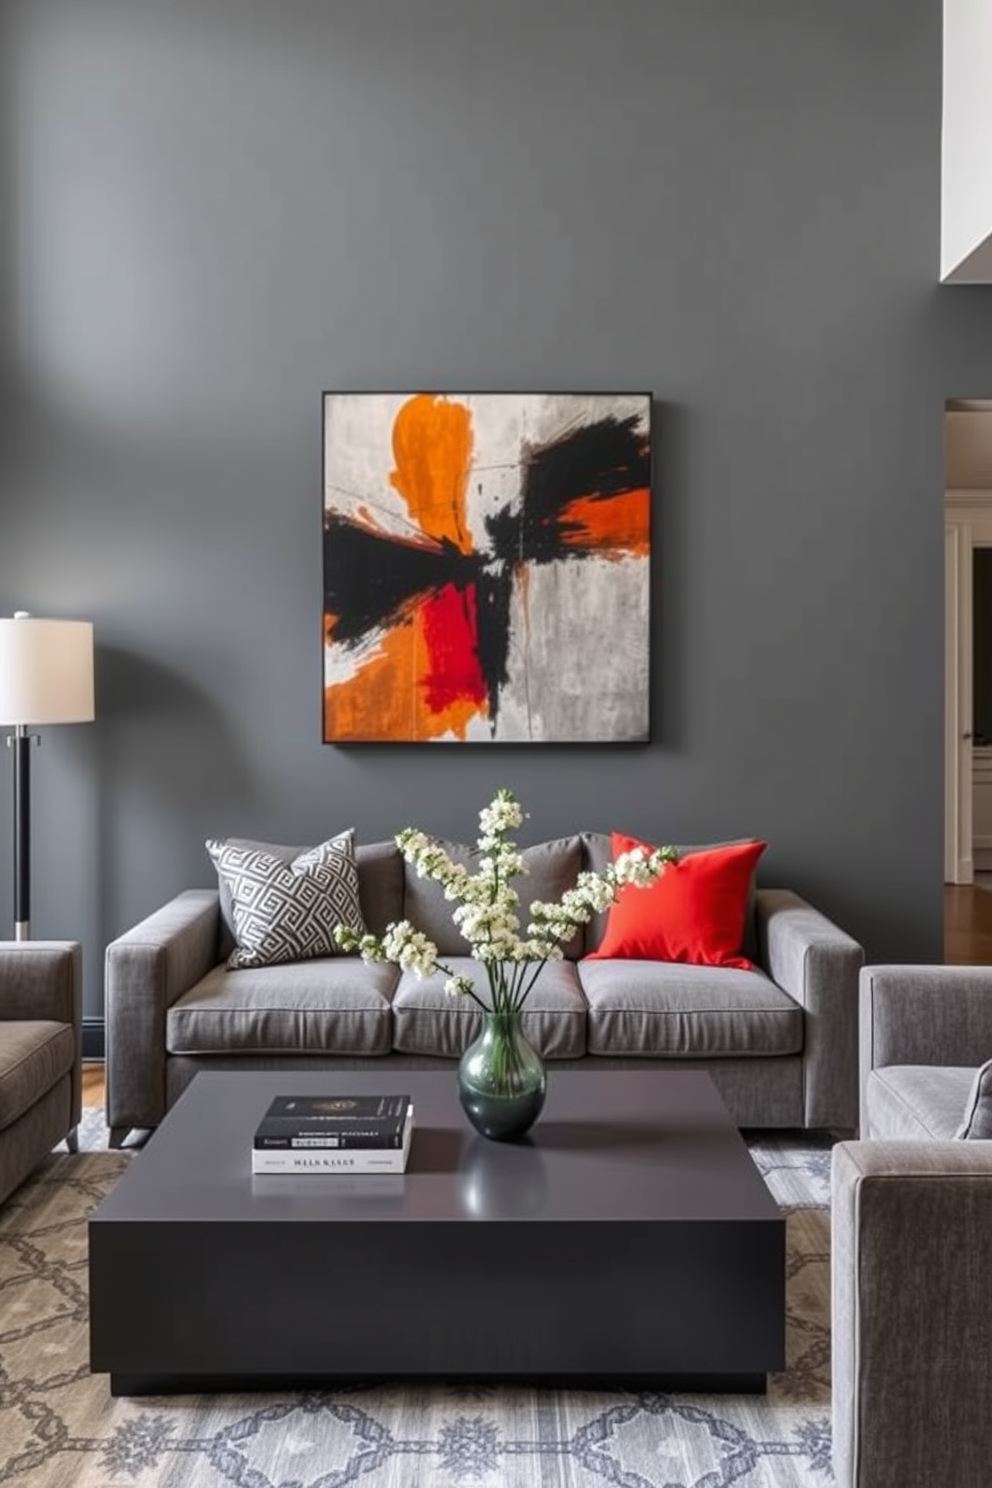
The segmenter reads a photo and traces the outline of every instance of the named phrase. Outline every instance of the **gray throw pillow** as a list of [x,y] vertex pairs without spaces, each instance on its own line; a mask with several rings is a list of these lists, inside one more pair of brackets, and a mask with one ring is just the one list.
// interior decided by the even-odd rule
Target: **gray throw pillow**
[[[525,870],[512,884],[519,897],[517,912],[522,931],[526,930],[532,901],[556,902],[565,890],[574,886],[582,865],[580,838],[573,836],[540,843],[521,849]],[[404,915],[436,945],[440,956],[468,956],[472,949],[452,918],[457,902],[446,899],[443,887],[435,880],[420,877],[410,863],[404,863],[405,881]],[[472,873],[477,871],[478,853],[476,847],[434,838],[454,862],[463,864]],[[562,948],[566,958],[576,959],[582,952],[581,930]]]
[[977,1070],[970,1090],[962,1123],[954,1135],[958,1138],[987,1140],[992,1139],[992,1060],[988,1060]]
[[229,968],[257,967],[340,953],[334,941],[334,926],[343,922],[363,934],[353,833],[352,829],[287,859],[283,850],[240,840],[209,839],[205,846],[216,867],[222,900],[229,914],[236,944],[228,959]]

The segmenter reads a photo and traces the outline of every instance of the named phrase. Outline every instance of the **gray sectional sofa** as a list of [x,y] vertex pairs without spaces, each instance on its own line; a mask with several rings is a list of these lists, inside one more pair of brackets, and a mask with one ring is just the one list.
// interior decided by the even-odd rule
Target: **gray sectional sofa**
[[0,1202],[7,1198],[59,1142],[65,1139],[70,1151],[76,1151],[82,1099],[81,1026],[81,948],[77,942],[59,941],[0,942]]
[[938,1482],[960,1488],[986,1488],[992,1457],[992,1304],[988,1298],[992,1263],[992,1140],[957,1137],[959,1131],[989,1132],[992,1115],[988,1071],[978,1072],[992,1056],[992,967],[890,965],[865,967],[860,977],[861,1140],[839,1142],[832,1152],[833,1467],[838,1488],[927,1488]]
[[[522,1013],[525,1030],[552,1070],[558,1068],[673,1066],[708,1069],[739,1126],[854,1129],[857,1122],[857,987],[862,947],[801,897],[785,889],[757,888],[752,892],[742,950],[755,962],[751,971],[628,959],[583,961],[600,943],[606,917],[592,921],[567,947],[565,961],[546,964]],[[218,889],[191,889],[180,894],[109,945],[106,952],[107,1114],[112,1144],[119,1145],[132,1129],[154,1129],[199,1069],[451,1067],[480,1028],[481,1013],[470,998],[450,999],[439,976],[421,980],[388,964],[367,965],[348,955],[252,969],[228,970],[225,960],[234,942]],[[388,922],[406,917],[430,936],[454,971],[472,968],[439,885],[416,876],[392,841],[357,846],[361,908],[368,928],[381,935]],[[600,872],[612,855],[609,835],[588,832],[527,848],[522,899],[555,900],[584,867]]]

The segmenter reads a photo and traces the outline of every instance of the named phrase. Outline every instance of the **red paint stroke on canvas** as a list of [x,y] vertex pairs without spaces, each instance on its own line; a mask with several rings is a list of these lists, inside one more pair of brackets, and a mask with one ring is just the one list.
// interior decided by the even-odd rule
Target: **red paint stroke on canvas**
[[426,661],[421,680],[421,689],[425,704],[432,714],[448,718],[454,713],[461,725],[460,736],[464,737],[464,723],[483,708],[487,699],[487,689],[480,662],[478,647],[477,595],[474,584],[461,589],[449,583],[421,605],[418,615],[425,643]]
[[409,611],[405,618],[382,636],[374,652],[347,681],[330,685],[325,692],[325,724],[335,738],[355,740],[438,740],[447,736],[464,740],[469,723],[487,714],[488,694],[478,655],[477,614],[475,589],[446,585],[436,595],[425,597]]

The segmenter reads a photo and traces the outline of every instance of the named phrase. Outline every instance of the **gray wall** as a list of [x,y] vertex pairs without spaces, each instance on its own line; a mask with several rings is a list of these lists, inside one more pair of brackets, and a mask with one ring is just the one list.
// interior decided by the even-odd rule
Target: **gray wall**
[[[308,842],[351,823],[366,840],[415,824],[465,839],[495,785],[512,784],[530,811],[527,841],[587,825],[680,842],[756,834],[770,841],[761,879],[799,888],[862,940],[874,960],[942,957],[943,399],[992,393],[992,290],[938,287],[941,9],[933,0],[480,0],[0,0],[3,102],[0,323],[7,380],[0,462],[0,610],[93,618],[98,639],[98,723],[48,731],[35,759],[35,933],[84,939],[89,1012],[100,1011],[103,944],[179,889],[211,881],[203,837],[228,831]],[[644,748],[332,748],[320,744],[320,392],[325,388],[652,388],[658,401],[657,576],[653,645],[655,739]],[[10,934],[9,784],[0,816],[0,912]]]

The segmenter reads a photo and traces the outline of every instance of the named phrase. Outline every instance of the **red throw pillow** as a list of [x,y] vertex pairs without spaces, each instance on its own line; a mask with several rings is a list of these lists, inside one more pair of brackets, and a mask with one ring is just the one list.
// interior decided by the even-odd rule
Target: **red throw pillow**
[[[585,959],[648,959],[751,970],[752,963],[741,955],[749,890],[754,867],[768,843],[755,840],[691,852],[669,867],[647,889],[625,884],[609,912],[607,927],[600,947]],[[611,835],[614,860],[623,852],[638,846],[651,846],[615,832]]]

